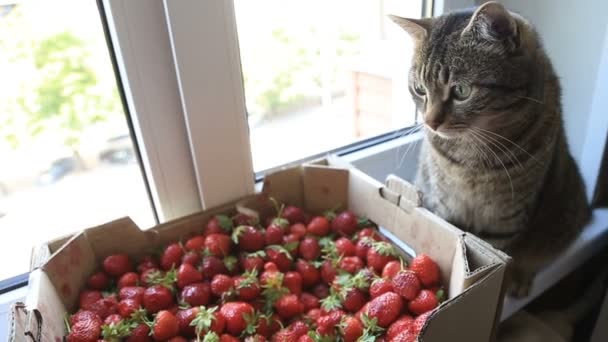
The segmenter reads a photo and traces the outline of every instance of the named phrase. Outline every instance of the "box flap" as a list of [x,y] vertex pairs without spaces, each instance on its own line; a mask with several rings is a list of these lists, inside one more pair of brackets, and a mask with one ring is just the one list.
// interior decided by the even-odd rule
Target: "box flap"
[[[30,334],[34,337],[33,341],[61,341],[65,332],[63,320],[66,310],[59,293],[56,290],[47,274],[40,269],[30,272],[28,288],[28,295],[26,299],[27,316],[23,325],[26,333]],[[17,338],[16,341],[22,341]]]

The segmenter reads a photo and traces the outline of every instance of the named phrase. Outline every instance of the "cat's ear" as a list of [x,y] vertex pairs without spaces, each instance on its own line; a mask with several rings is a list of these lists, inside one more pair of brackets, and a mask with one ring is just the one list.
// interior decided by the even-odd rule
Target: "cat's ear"
[[461,35],[473,34],[478,36],[483,39],[502,42],[506,41],[517,42],[518,33],[518,25],[515,19],[503,5],[497,2],[492,1],[483,4],[475,11],[468,24],[463,31]]
[[393,15],[387,15],[391,20],[402,28],[418,43],[426,39],[431,26],[431,19],[413,19],[405,18]]

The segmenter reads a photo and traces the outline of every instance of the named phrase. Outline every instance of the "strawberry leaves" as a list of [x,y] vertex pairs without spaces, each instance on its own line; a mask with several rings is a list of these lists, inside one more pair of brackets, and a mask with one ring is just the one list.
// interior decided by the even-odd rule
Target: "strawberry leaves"
[[378,319],[375,317],[370,319],[370,317],[366,314],[361,314],[361,321],[364,327],[363,335],[361,337],[359,341],[362,342],[371,342],[375,341],[377,337],[381,335],[384,331],[384,328],[378,326]]
[[[287,255],[285,256],[291,260],[293,260],[293,258],[291,254],[287,248],[293,246],[287,246],[290,244],[286,244],[285,247],[280,245],[273,245],[267,246],[267,248],[275,250],[281,253]],[[296,242],[295,242],[296,244],[298,243]]]
[[217,220],[219,225],[224,231],[228,233],[229,232],[233,229],[233,223],[231,219],[228,216],[224,215],[216,215],[215,217]]
[[160,271],[151,272],[148,276],[147,280],[148,284],[155,285],[160,285],[165,287],[173,291],[175,290],[175,284],[177,281],[177,271],[174,267],[168,271],[164,274]]
[[118,323],[104,324],[102,327],[102,335],[105,341],[110,342],[120,342],[124,338],[128,337],[131,333],[132,329],[133,329],[137,326],[136,322],[125,321],[123,320]]
[[372,243],[372,248],[379,254],[385,256],[391,256],[398,257],[400,256],[392,244],[389,243],[384,241],[380,241]]
[[203,306],[199,306],[199,310],[194,319],[190,322],[190,326],[195,327],[195,332],[197,336],[197,342],[201,342],[201,333],[208,331],[212,323],[215,319],[214,313],[217,309],[217,307],[208,308],[208,309]]
[[340,309],[342,306],[342,298],[341,291],[337,291],[332,286],[330,289],[330,294],[326,297],[320,301],[321,305],[322,308],[327,311],[331,311],[336,309]]

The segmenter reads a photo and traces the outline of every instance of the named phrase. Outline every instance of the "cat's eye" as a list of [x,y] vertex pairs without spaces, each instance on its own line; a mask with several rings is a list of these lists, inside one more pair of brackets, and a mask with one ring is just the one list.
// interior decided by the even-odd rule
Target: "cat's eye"
[[464,84],[459,84],[452,87],[452,93],[455,99],[461,101],[465,100],[470,97],[470,96],[472,92],[472,88],[470,85]]
[[417,95],[422,97],[426,95],[426,90],[423,85],[416,81],[414,83],[414,91]]

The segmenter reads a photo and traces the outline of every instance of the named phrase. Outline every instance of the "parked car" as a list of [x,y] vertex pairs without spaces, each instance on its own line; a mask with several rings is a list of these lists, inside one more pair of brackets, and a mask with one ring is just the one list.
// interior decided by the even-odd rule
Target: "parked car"
[[38,185],[46,185],[54,183],[58,181],[64,177],[68,174],[74,171],[78,168],[78,163],[74,157],[65,157],[56,160],[52,163],[50,167],[39,176],[38,181]]
[[125,164],[130,163],[135,161],[135,154],[132,141],[130,135],[124,134],[108,139],[106,142],[106,146],[100,151],[99,156],[100,161],[112,164]]

